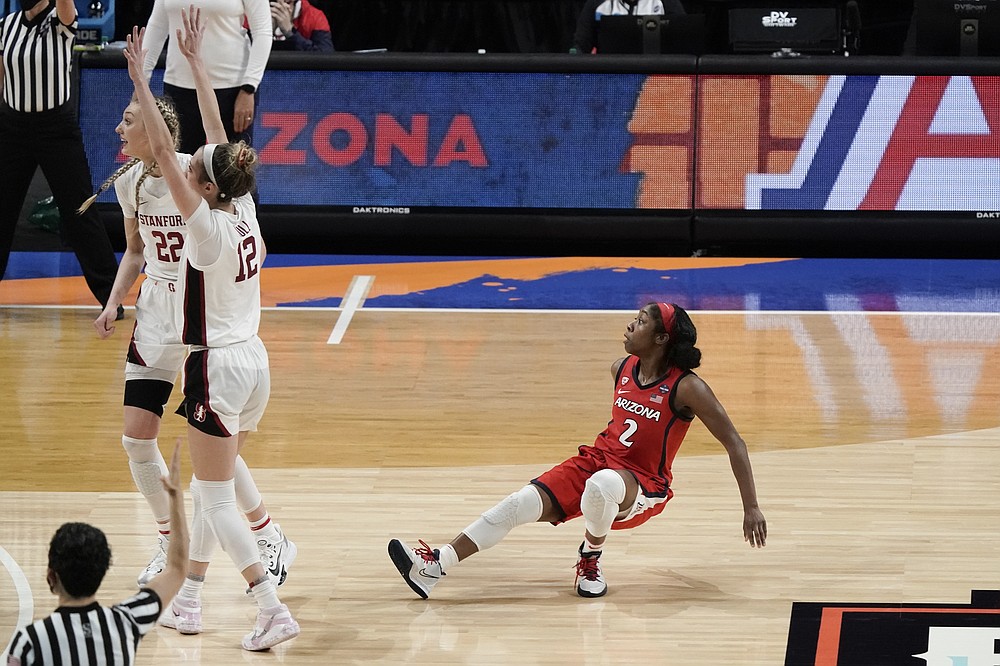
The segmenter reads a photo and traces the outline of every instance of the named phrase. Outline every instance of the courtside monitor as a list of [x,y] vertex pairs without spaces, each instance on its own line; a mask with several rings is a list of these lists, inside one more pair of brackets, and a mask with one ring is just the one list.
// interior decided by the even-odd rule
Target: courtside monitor
[[728,26],[730,47],[734,53],[772,53],[785,48],[799,53],[818,54],[833,54],[843,49],[843,39],[839,7],[835,5],[825,6],[771,5],[762,3],[751,6],[731,7],[728,12]]
[[705,50],[705,18],[703,14],[673,14],[669,15],[601,15],[597,22],[597,52],[603,54],[685,54],[702,55]]
[[916,54],[924,56],[959,56],[968,57],[1000,55],[1000,0],[915,0],[914,17],[916,32]]

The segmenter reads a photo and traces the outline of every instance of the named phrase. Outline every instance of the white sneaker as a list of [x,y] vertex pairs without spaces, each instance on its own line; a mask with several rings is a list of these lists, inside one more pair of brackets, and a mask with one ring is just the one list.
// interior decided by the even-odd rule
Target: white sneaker
[[193,635],[202,633],[202,611],[200,602],[187,600],[176,596],[161,616],[158,623],[162,626],[177,630],[180,634]]
[[140,588],[145,586],[157,575],[163,571],[166,566],[167,556],[167,551],[169,540],[167,536],[159,533],[157,548],[151,560],[137,578],[137,583]]
[[292,617],[286,605],[282,604],[277,607],[259,611],[257,617],[254,631],[244,637],[242,641],[242,647],[249,651],[262,651],[295,637],[301,632],[298,624]]
[[607,587],[599,561],[602,551],[596,551],[584,552],[582,543],[579,550],[580,556],[576,566],[576,574],[575,585],[578,596],[589,598],[601,597],[607,593]]
[[[285,536],[281,530],[277,529],[279,539],[275,541],[263,537],[256,539],[261,561],[267,575],[277,588],[283,585],[287,577],[288,570],[297,556],[297,546]],[[248,596],[252,595],[252,589],[248,586],[245,591]]]
[[392,539],[388,545],[388,553],[397,569],[412,590],[422,598],[427,599],[430,591],[445,574],[439,561],[439,552],[430,548],[424,541],[420,540],[421,548],[413,549],[398,539]]

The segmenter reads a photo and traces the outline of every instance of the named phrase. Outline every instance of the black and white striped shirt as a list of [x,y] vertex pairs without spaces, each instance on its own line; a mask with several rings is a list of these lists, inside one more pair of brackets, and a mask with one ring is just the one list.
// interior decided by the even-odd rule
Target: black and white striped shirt
[[162,608],[159,595],[145,587],[134,596],[115,606],[106,609],[97,603],[82,607],[61,607],[49,616],[17,631],[12,639],[7,666],[53,665],[74,666],[88,665],[127,666],[134,664],[139,640],[154,627]]
[[29,22],[22,10],[0,19],[0,56],[3,60],[4,74],[3,96],[8,106],[21,112],[39,112],[56,108],[69,101],[71,89],[72,50],[77,27],[77,20],[67,27],[59,21],[54,2]]

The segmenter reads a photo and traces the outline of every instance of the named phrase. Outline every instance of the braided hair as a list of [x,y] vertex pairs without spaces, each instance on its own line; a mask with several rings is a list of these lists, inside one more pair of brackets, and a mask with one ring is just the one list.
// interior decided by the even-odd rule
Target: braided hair
[[[180,146],[180,121],[175,107],[169,98],[159,97],[155,99],[158,110],[161,114],[169,130],[174,143],[175,150]],[[80,215],[87,210],[101,194],[107,190],[119,178],[136,164],[140,162],[139,158],[132,158],[119,168],[101,184],[96,193],[83,202],[76,212]],[[139,196],[140,189],[143,182],[157,166],[157,162],[153,161],[145,167],[135,186],[135,207],[137,211],[140,205]]]

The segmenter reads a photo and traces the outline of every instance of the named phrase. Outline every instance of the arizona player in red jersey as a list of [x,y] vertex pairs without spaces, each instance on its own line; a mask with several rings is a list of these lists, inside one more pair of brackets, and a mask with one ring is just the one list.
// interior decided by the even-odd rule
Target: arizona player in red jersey
[[476,552],[493,547],[518,525],[543,521],[557,524],[583,515],[586,529],[577,564],[576,591],[582,597],[599,597],[608,592],[599,561],[609,530],[633,528],[661,512],[672,495],[672,463],[692,420],[697,416],[725,448],[741,494],[744,511],[743,530],[745,539],[753,548],[766,545],[766,523],[758,504],[747,446],[708,384],[691,371],[700,365],[701,351],[695,347],[697,331],[687,312],[675,304],[648,303],[626,328],[624,346],[628,356],[616,360],[611,368],[614,379],[612,419],[592,445],[579,446],[579,453],[544,473],[484,513],[444,547],[433,549],[423,541],[414,549],[397,539],[390,540],[387,552],[407,584],[424,599],[446,571]]

